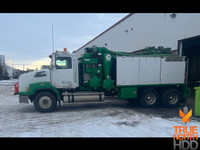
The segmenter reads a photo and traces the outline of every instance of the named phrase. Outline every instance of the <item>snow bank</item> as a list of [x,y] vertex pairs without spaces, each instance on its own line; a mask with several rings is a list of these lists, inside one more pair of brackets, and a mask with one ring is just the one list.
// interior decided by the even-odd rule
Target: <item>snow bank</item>
[[18,79],[15,79],[11,80],[0,80],[0,86],[4,86],[13,85],[17,82],[18,82]]

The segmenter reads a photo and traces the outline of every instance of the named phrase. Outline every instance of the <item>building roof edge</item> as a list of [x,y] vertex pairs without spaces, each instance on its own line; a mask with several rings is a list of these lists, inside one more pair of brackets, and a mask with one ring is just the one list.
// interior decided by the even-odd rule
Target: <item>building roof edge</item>
[[125,20],[129,17],[135,13],[129,13],[129,14],[120,20],[110,27],[101,33],[91,40],[82,46],[78,49],[74,51],[75,53],[81,49],[85,46],[93,41],[99,37],[113,28],[117,25],[121,23],[121,22]]

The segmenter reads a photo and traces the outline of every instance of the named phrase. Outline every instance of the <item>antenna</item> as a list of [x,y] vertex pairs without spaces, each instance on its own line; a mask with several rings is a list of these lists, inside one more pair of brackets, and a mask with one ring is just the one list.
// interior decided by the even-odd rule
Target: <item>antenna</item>
[[53,28],[53,24],[52,26],[52,50],[54,53],[54,39]]

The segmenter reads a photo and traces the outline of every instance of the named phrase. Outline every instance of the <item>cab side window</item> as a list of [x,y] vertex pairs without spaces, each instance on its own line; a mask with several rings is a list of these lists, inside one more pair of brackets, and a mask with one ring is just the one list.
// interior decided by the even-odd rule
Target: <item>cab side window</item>
[[72,67],[72,62],[71,57],[57,57],[56,62],[56,69],[71,69]]

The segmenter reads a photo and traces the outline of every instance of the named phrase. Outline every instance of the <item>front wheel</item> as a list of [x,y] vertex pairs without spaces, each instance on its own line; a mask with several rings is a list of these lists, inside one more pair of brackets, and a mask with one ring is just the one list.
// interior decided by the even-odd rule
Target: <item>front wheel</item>
[[50,112],[54,111],[57,105],[57,101],[55,97],[52,93],[48,92],[41,92],[37,94],[34,99],[34,105],[35,109],[41,112]]

